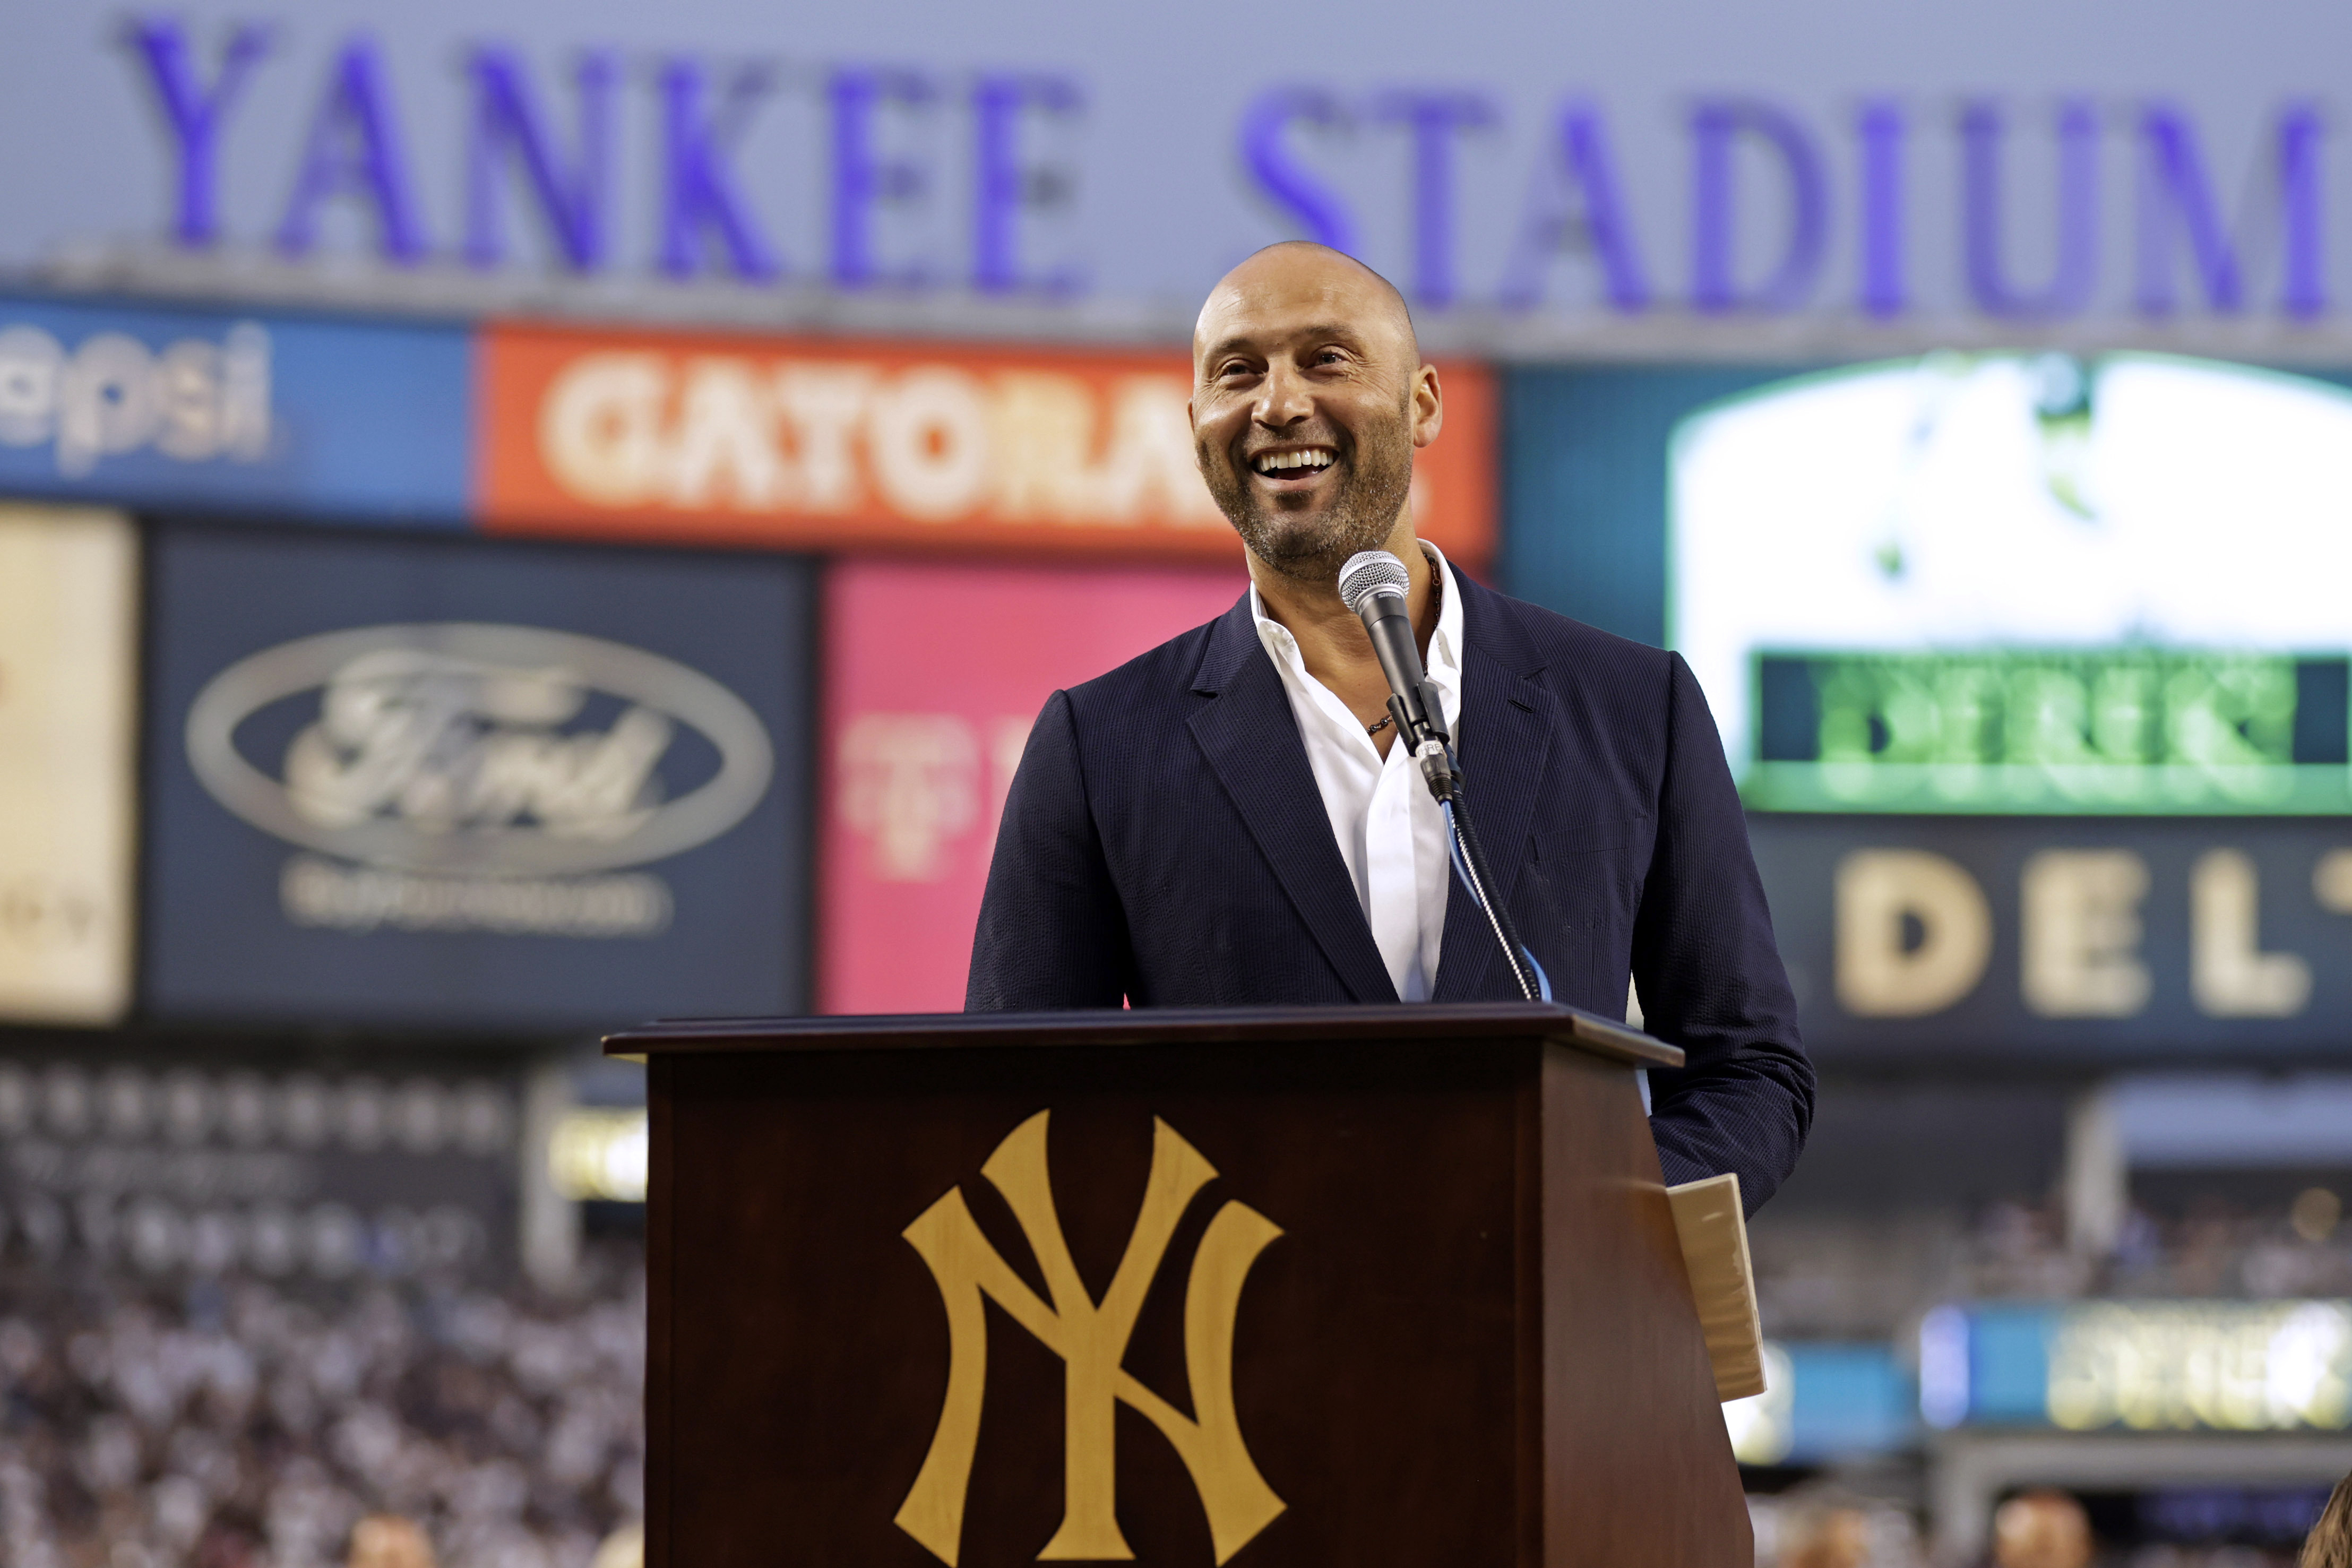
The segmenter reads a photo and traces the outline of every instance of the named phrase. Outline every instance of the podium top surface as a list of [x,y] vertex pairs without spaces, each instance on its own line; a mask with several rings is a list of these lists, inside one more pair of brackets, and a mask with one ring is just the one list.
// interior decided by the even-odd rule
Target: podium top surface
[[686,1053],[1031,1047],[1106,1047],[1308,1042],[1349,1039],[1370,1041],[1546,1039],[1637,1067],[1679,1068],[1685,1053],[1622,1023],[1562,1005],[1544,1003],[1473,1003],[1218,1009],[1099,1009],[1029,1013],[947,1014],[659,1020],[604,1037],[605,1054],[629,1057]]

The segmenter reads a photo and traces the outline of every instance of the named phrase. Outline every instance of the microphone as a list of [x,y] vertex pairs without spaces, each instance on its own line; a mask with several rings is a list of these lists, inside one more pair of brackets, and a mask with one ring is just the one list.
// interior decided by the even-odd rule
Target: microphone
[[1387,551],[1365,551],[1349,557],[1339,573],[1337,587],[1345,605],[1362,620],[1392,692],[1387,704],[1402,742],[1409,747],[1445,818],[1450,860],[1501,949],[1516,986],[1527,1001],[1552,1001],[1549,981],[1530,950],[1525,946],[1495,889],[1496,886],[1473,824],[1438,692],[1425,676],[1408,607],[1409,575],[1403,563]]
[[[1423,772],[1429,773],[1424,745],[1434,741],[1441,757],[1450,743],[1438,695],[1428,680],[1420,657],[1408,606],[1409,574],[1402,561],[1386,551],[1363,551],[1349,558],[1340,571],[1338,585],[1342,600],[1362,621],[1392,692],[1389,708],[1410,751],[1424,758]],[[1451,786],[1440,791],[1437,777],[1432,774],[1431,786],[1442,801],[1450,795]]]

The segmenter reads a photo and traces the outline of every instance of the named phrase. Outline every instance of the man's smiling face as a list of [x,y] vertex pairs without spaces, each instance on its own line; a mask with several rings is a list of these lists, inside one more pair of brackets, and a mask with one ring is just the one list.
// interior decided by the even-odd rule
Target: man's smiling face
[[1191,406],[1198,461],[1212,494],[1254,554],[1286,576],[1330,583],[1348,556],[1385,543],[1402,515],[1410,488],[1412,451],[1436,436],[1441,414],[1435,373],[1422,365],[1402,301],[1378,276],[1337,251],[1295,243],[1260,251],[1224,278],[1202,309],[1194,337],[1195,384]]

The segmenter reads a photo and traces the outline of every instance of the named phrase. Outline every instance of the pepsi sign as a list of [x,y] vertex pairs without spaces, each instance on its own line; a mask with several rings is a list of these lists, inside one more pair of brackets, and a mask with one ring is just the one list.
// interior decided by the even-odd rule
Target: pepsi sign
[[466,522],[470,354],[467,332],[455,327],[376,325],[225,312],[113,308],[44,300],[0,300],[0,488],[11,493],[341,517],[352,521],[461,528]]

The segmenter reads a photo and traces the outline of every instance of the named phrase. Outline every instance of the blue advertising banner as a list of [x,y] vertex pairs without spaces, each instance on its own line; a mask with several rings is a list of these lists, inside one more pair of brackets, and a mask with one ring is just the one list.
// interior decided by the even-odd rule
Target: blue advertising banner
[[2352,835],[2341,819],[1978,817],[1750,814],[1749,832],[1811,1052],[1823,1064],[1993,1062],[2288,1061],[2342,1056],[2352,1000]]
[[2156,1433],[2340,1431],[2352,1424],[2352,1303],[2342,1300],[2107,1299],[2063,1303],[2011,1301],[1938,1306],[1925,1316],[1919,1334],[1920,1414],[1930,1426],[2052,1426],[2066,1430]]
[[457,528],[465,526],[470,405],[470,338],[461,327],[379,325],[243,314],[111,308],[21,299],[0,300],[0,490],[20,494],[302,512],[358,521]]
[[409,539],[354,539],[163,525],[152,555],[149,890],[144,942],[146,1005],[154,1016],[480,1026],[608,1027],[660,1014],[786,1014],[804,1007],[809,570],[786,559],[693,558]]

